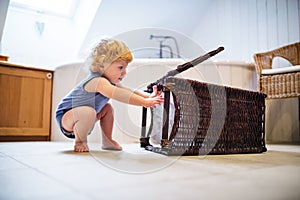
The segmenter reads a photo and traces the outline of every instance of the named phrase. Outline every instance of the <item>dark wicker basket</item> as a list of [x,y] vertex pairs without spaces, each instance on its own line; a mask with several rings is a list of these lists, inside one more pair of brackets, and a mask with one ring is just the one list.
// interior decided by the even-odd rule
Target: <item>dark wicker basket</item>
[[[173,77],[167,79],[165,90],[165,111],[163,133],[161,147],[157,147],[149,148],[148,150],[166,155],[195,155],[218,154],[249,153],[261,153],[266,151],[265,142],[265,101],[266,95],[262,93],[233,88]],[[174,123],[170,136],[168,136],[168,118],[169,94],[171,90],[175,106]]]

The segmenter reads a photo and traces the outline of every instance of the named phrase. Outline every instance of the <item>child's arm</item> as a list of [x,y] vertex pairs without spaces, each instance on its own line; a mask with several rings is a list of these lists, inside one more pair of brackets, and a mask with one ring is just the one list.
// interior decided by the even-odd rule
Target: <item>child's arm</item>
[[110,83],[107,79],[101,77],[98,81],[96,88],[97,91],[107,97],[110,98],[114,99],[121,102],[139,106],[149,107],[153,107],[162,103],[164,98],[159,95],[151,96],[151,95],[135,92],[134,92],[127,88],[115,86]]

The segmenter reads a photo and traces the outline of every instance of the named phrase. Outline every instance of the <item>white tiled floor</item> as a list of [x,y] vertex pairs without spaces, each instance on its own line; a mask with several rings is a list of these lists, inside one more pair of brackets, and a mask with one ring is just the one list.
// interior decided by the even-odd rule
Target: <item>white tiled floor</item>
[[300,146],[282,145],[268,145],[268,152],[261,154],[219,155],[200,156],[168,157],[143,150],[139,148],[138,144],[131,144],[123,145],[125,151],[119,152],[99,150],[99,144],[90,144],[91,152],[78,154],[71,151],[74,143],[58,142],[18,142],[14,143],[0,143],[0,199],[6,200],[27,199],[33,200],[38,199],[46,200],[51,199],[70,199],[75,200],[80,199],[140,199],[144,200],[151,199],[170,199],[174,200],[179,199],[245,199],[300,200]]

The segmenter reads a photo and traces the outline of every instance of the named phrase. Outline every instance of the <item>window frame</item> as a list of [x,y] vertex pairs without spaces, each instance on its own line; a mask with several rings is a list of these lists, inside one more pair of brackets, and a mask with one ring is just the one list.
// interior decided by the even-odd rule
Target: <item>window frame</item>
[[[79,0],[69,0],[72,2],[68,5],[72,8],[69,8],[68,12],[61,12],[61,10],[49,9],[47,9],[47,6],[40,6],[40,2],[43,0],[32,0],[27,2],[26,0],[23,3],[22,1],[24,0],[10,0],[10,4],[9,5],[10,7],[18,9],[29,12],[42,14],[47,15],[55,16],[59,17],[68,18],[70,19],[74,17],[76,11],[79,5]],[[50,1],[52,4],[55,3],[59,6],[63,3],[61,2],[65,2],[64,0],[60,0],[56,1],[52,0],[45,0],[45,4],[46,2],[49,6]],[[39,2],[38,4],[34,4],[34,2]],[[61,5],[65,7],[67,5]]]

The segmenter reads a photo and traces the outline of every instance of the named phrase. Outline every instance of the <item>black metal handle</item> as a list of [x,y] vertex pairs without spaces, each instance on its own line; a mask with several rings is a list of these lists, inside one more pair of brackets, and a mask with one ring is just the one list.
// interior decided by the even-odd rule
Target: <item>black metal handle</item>
[[145,91],[145,92],[152,93],[153,91],[153,86],[156,85],[158,86],[158,91],[162,90],[163,88],[164,80],[165,82],[166,78],[174,76],[184,71],[201,63],[211,57],[215,55],[224,50],[224,47],[220,47],[203,55],[191,61],[178,66],[177,67],[177,68],[168,72],[167,73],[166,75],[154,82],[148,85],[146,90]]

